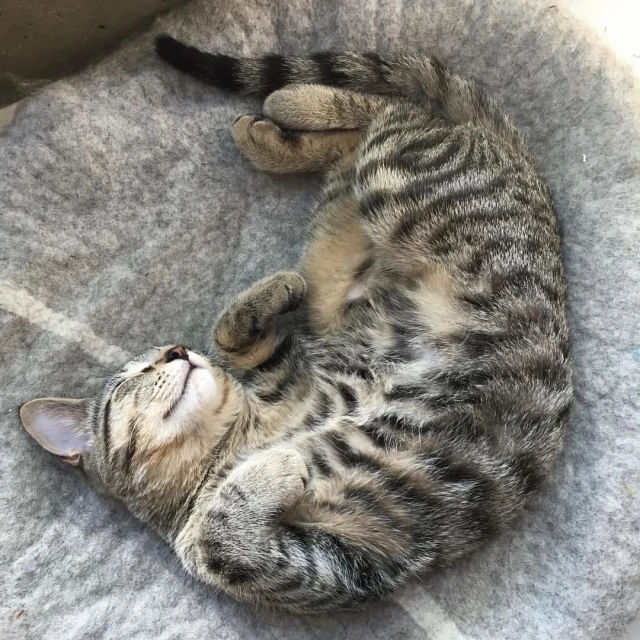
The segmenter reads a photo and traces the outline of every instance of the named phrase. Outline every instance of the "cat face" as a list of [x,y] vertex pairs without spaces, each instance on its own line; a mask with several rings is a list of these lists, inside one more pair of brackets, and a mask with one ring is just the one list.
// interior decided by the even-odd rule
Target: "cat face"
[[24,427],[42,447],[72,465],[79,466],[107,492],[119,497],[151,483],[172,482],[184,467],[195,464],[210,448],[217,435],[215,427],[229,391],[226,376],[205,357],[179,346],[151,349],[130,361],[108,381],[102,393],[94,399],[74,400],[51,398],[33,400],[22,406],[20,414]]

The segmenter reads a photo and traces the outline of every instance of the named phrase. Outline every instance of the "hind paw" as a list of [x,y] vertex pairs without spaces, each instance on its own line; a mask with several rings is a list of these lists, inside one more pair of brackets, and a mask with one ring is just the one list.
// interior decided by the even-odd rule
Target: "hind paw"
[[286,152],[287,139],[280,128],[272,121],[262,116],[252,115],[243,115],[236,119],[232,128],[232,133],[237,146],[248,159],[260,170],[273,171],[278,169]]

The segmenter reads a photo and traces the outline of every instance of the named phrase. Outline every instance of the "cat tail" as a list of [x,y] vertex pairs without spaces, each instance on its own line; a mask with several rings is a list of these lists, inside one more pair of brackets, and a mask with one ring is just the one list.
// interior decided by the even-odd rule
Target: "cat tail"
[[474,80],[464,78],[451,72],[436,58],[420,54],[394,54],[384,58],[374,53],[339,53],[325,52],[302,56],[265,55],[257,58],[238,58],[225,55],[208,53],[182,43],[164,34],[156,39],[156,51],[161,58],[176,68],[219,88],[262,97],[286,85],[293,84],[321,84],[361,92],[401,97],[426,106],[440,116],[455,124],[471,123],[485,127],[514,142],[521,142],[520,136],[508,117],[491,98],[484,93]]

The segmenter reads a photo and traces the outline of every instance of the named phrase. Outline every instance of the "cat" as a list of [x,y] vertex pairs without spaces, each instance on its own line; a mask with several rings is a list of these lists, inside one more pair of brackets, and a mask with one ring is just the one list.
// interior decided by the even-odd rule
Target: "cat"
[[562,448],[572,399],[570,346],[560,240],[552,198],[524,140],[504,113],[475,84],[452,73],[435,59],[420,55],[324,53],[301,57],[266,56],[250,60],[208,54],[163,35],[155,43],[159,55],[173,66],[221,88],[264,97],[263,116],[241,115],[231,129],[239,148],[257,168],[275,172],[323,172],[327,176],[298,272],[281,272],[256,283],[222,312],[212,332],[216,352],[209,357],[178,345],[151,349],[123,366],[94,400],[37,399],[21,408],[23,426],[44,448],[83,470],[98,489],[119,499],[173,547],[188,572],[237,598],[301,613],[355,607],[388,595],[412,577],[451,564],[506,527],[551,470]]

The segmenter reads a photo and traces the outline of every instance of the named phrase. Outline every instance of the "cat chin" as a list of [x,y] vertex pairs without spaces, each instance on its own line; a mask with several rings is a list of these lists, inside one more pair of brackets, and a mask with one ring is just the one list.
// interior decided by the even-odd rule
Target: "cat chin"
[[217,410],[222,401],[222,396],[221,392],[222,386],[215,376],[209,365],[201,366],[192,360],[197,367],[190,374],[187,384],[178,404],[170,417],[161,419],[161,424],[156,436],[164,440],[170,440],[179,435],[189,428],[196,428]]

